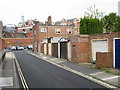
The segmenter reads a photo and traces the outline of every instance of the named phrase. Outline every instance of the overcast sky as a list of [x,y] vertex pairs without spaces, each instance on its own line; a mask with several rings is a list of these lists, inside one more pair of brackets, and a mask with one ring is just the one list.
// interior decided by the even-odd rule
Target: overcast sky
[[48,15],[50,15],[52,16],[52,20],[53,22],[61,20],[63,18],[67,19],[74,18],[80,18],[84,16],[84,14],[87,10],[87,8],[95,4],[99,11],[105,12],[105,14],[110,14],[108,13],[114,12],[118,13],[118,1],[120,1],[120,0],[1,0],[0,3],[0,20],[2,20],[4,25],[7,24],[18,24],[18,22],[21,22],[21,16],[24,16],[25,18],[25,20],[30,19],[34,19],[34,18],[38,19],[38,20],[43,22],[47,20]]

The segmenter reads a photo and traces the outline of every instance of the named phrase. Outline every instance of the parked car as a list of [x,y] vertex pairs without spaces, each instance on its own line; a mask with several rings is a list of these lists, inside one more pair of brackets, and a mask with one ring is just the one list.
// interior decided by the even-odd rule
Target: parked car
[[27,49],[32,50],[33,49],[33,45],[29,45],[28,44]]
[[24,50],[24,47],[20,46],[22,47],[19,47],[19,50]]
[[11,49],[12,50],[16,50],[16,46],[12,46]]
[[16,48],[16,50],[20,50],[20,46],[17,45]]

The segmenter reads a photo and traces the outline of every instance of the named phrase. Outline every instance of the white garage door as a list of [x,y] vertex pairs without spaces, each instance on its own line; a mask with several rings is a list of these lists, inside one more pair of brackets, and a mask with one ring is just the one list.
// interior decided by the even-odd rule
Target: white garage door
[[108,44],[107,40],[93,40],[92,43],[92,53],[93,61],[96,61],[96,52],[108,52]]

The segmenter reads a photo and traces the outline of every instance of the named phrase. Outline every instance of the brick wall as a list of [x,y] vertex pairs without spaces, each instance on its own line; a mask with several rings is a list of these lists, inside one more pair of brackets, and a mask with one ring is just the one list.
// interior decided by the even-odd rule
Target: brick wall
[[8,47],[10,46],[20,45],[18,46],[26,45],[31,45],[32,43],[32,39],[22,38],[24,39],[13,39],[15,38],[11,39],[4,38],[3,40],[4,42],[3,46],[6,48],[10,48]]
[[111,52],[97,52],[96,55],[96,59],[97,59],[96,63],[96,67],[105,68],[109,68],[113,67],[113,61],[112,57],[113,59],[112,54]]
[[90,48],[89,44],[90,46],[89,41],[89,36],[87,35],[88,36],[84,35],[76,35],[78,36],[74,36],[68,37],[68,41],[70,41],[71,45],[71,57],[70,61],[81,63],[86,63],[90,62]]
[[90,41],[92,41],[94,39],[98,40],[103,39],[108,39],[108,45],[109,49],[108,50],[109,52],[113,52],[113,38],[115,38],[120,37],[120,32],[114,32],[112,33],[102,34],[90,35]]
[[[34,42],[38,42],[38,43],[42,42],[44,38],[55,37],[65,37],[70,36],[75,34],[74,27],[72,26],[51,26],[53,25],[49,26],[43,26],[45,25],[41,26],[42,25],[37,25],[34,27],[33,34],[33,40]],[[61,33],[59,34],[54,33],[57,31],[54,29],[59,28],[60,28]],[[67,34],[67,28],[70,28],[72,33],[71,34]],[[41,32],[41,28],[47,28],[46,31],[47,32]],[[38,46],[40,46],[39,44]],[[40,50],[40,52],[41,52],[41,51]]]
[[0,50],[2,50],[2,39],[0,39]]
[[[39,30],[38,38],[39,36],[38,41],[41,42],[44,38],[53,37],[65,37],[70,36],[75,34],[74,29],[73,27],[69,26],[39,26],[38,32]],[[55,28],[60,28],[61,32],[60,34],[56,34],[55,32]],[[72,32],[71,34],[67,34],[66,30],[67,32],[67,30],[65,29],[70,28]],[[47,28],[47,32],[41,32],[41,28]]]
[[[109,57],[112,57],[112,62],[113,64],[113,37],[114,38],[120,37],[120,32],[113,32],[113,33],[99,34],[94,35],[90,35],[90,43],[91,41],[92,42],[93,39],[99,40],[103,39],[107,39],[108,41],[108,52],[111,52],[112,54],[110,54],[111,56]],[[90,44],[90,58],[92,61],[92,43],[91,43]],[[109,63],[110,65],[111,63],[111,62]],[[106,55],[106,54],[105,53],[105,55]],[[98,58],[97,57],[97,59],[98,59]],[[97,60],[96,59],[96,61],[97,61]]]

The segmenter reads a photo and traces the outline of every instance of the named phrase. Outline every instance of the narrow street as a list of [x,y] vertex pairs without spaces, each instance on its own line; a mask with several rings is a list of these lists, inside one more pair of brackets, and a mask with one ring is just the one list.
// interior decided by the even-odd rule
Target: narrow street
[[[43,60],[31,55],[24,51],[16,51],[14,52],[17,59],[19,63],[24,76],[26,82],[29,88],[106,88],[102,86],[93,82],[82,77],[73,73],[60,68]],[[21,81],[20,79],[19,81]]]

